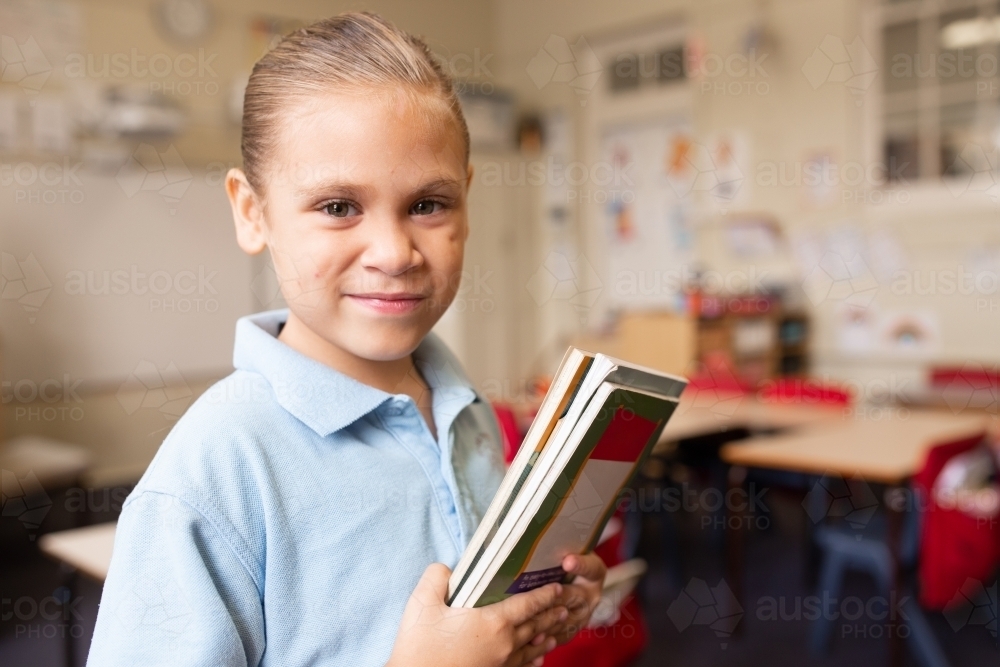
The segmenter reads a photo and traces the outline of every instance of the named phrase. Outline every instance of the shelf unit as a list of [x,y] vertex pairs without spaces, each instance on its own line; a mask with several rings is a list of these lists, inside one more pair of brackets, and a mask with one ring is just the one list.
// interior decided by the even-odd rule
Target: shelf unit
[[778,298],[771,296],[750,295],[725,297],[702,297],[698,308],[696,358],[702,368],[728,368],[742,381],[754,386],[765,380],[777,377],[804,376],[809,370],[809,351],[810,323],[807,314],[799,310],[785,309]]

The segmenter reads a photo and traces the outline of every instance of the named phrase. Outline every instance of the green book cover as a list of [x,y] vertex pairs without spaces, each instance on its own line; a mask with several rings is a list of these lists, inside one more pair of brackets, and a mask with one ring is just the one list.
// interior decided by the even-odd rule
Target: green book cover
[[571,553],[587,553],[595,546],[605,525],[614,512],[619,497],[651,450],[676,406],[676,401],[619,388],[612,391],[576,449],[517,543],[474,606],[483,606],[565,577],[560,565],[562,556]]

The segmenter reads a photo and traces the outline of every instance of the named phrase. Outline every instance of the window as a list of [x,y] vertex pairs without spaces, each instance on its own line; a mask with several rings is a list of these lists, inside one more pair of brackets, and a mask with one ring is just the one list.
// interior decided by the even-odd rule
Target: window
[[644,85],[661,85],[684,81],[687,76],[685,65],[683,47],[678,45],[664,47],[648,51],[626,51],[616,54],[607,64],[609,88],[612,93],[638,89]]
[[1000,143],[1000,73],[997,68],[1000,42],[1000,2],[993,0],[884,0],[881,8],[882,76],[882,151],[891,179],[934,179],[944,176],[960,176],[974,171],[995,170],[997,147]]

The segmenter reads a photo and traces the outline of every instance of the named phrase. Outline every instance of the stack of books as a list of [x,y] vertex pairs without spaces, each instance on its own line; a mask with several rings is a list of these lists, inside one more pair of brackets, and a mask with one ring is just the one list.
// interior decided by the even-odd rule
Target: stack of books
[[459,607],[480,607],[567,577],[560,564],[566,555],[590,553],[615,510],[618,498],[657,442],[687,383],[686,379],[571,347],[564,357],[533,422],[494,499],[453,573],[449,582],[448,605]]

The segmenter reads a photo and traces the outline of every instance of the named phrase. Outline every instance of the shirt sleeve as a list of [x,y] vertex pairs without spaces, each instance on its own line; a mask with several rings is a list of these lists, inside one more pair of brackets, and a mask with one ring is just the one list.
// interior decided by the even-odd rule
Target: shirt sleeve
[[260,591],[243,560],[206,517],[185,501],[167,494],[145,491],[128,501],[118,523],[113,556],[102,597],[87,667],[161,665],[257,666],[265,649],[264,617]]

